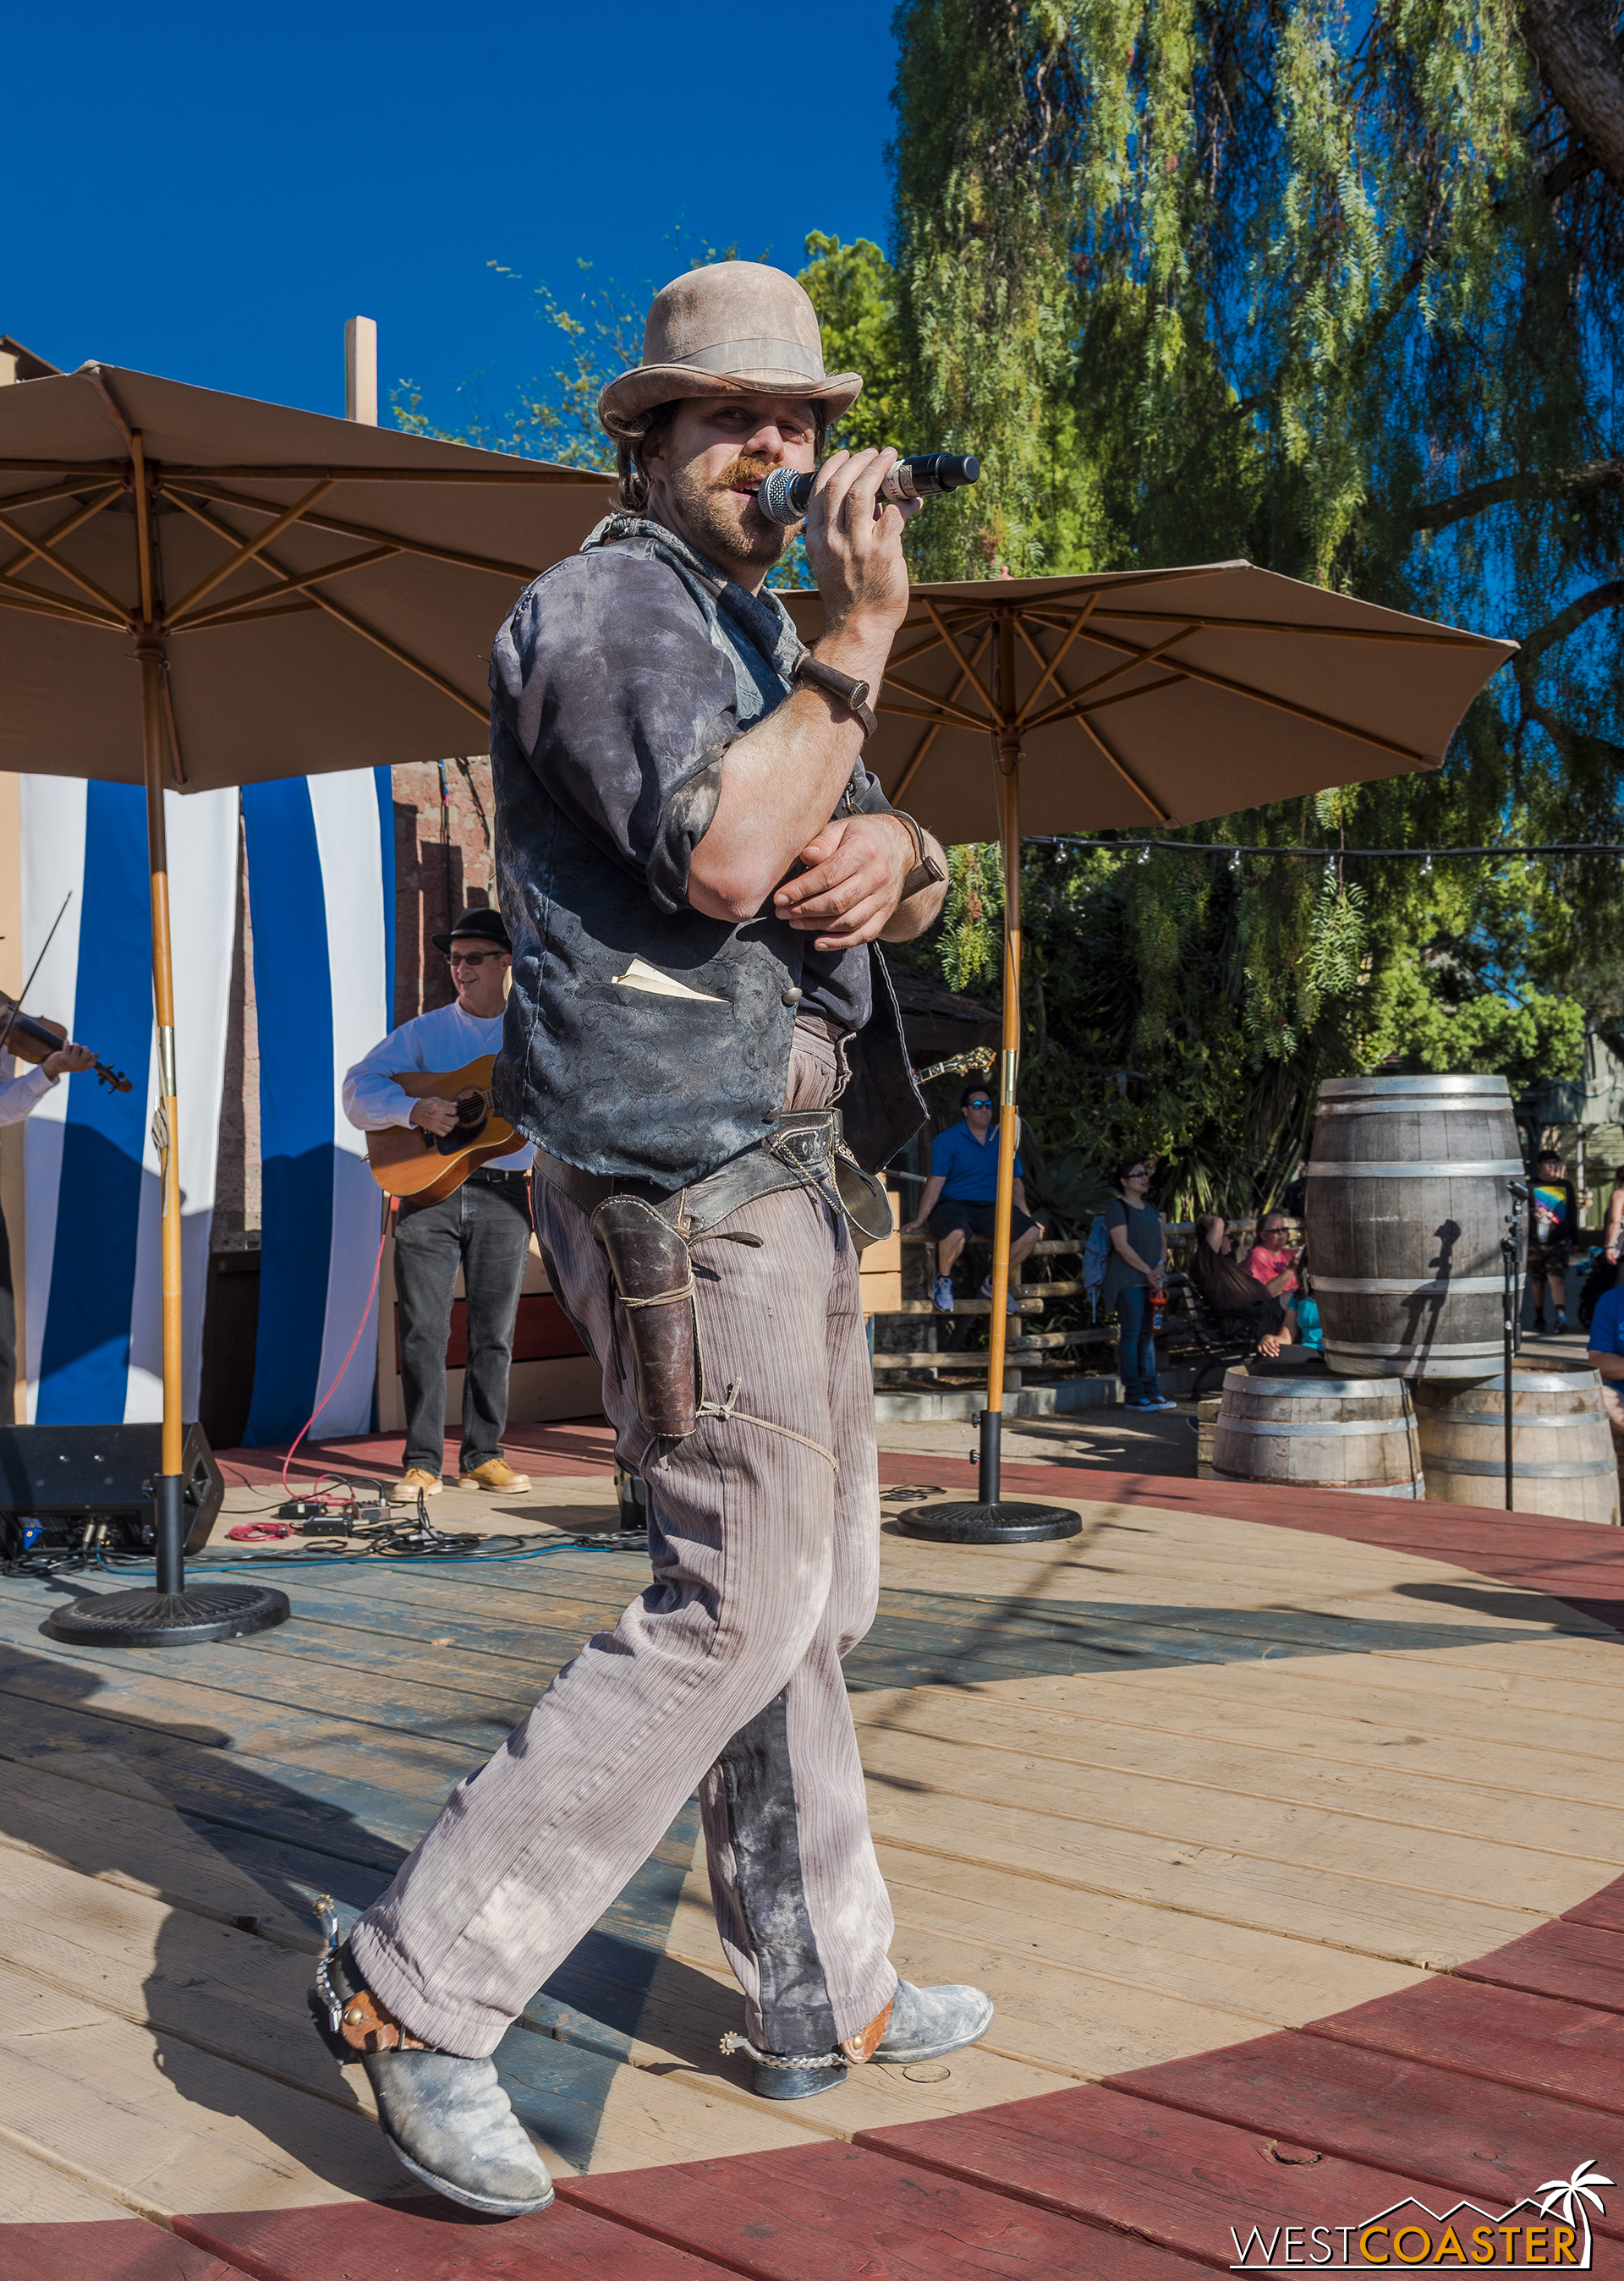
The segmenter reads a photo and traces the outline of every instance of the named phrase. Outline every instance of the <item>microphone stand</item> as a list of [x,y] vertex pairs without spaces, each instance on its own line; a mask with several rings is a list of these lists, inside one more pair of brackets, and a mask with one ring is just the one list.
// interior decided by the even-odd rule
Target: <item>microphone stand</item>
[[1507,1182],[1510,1203],[1500,1243],[1503,1264],[1503,1396],[1504,1508],[1509,1512],[1514,1510],[1514,1460],[1513,1449],[1512,1372],[1519,1289],[1519,1261],[1521,1214],[1520,1198],[1527,1193],[1518,1182]]

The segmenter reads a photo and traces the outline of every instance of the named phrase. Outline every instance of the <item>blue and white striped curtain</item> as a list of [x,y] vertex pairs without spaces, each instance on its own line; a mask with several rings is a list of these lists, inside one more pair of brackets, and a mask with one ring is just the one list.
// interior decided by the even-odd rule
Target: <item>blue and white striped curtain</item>
[[259,1051],[262,1179],[259,1313],[254,1388],[245,1440],[249,1447],[291,1442],[332,1386],[352,1344],[354,1354],[313,1429],[315,1438],[367,1433],[374,1420],[376,1295],[367,1306],[382,1229],[382,1195],[369,1171],[363,1137],[344,1119],[340,1095],[344,1071],[392,1027],[394,904],[393,817],[390,769],[383,768],[244,787],[243,796]]
[[[129,1094],[112,1094],[90,1073],[63,1081],[38,1106],[24,1128],[26,1205],[25,1349],[28,1419],[40,1423],[138,1422],[162,1415],[159,1165],[150,1131],[158,1094],[144,793],[137,787],[25,775],[20,786],[23,970],[28,972],[65,899],[69,901],[27,1001],[133,1081]],[[184,1406],[196,1417],[227,1032],[236,881],[236,793],[166,795],[175,984],[185,1320]]]

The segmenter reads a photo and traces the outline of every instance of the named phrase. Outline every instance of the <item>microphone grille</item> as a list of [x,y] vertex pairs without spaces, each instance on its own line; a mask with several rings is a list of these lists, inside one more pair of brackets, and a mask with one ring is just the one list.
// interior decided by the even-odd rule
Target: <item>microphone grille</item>
[[789,468],[782,466],[771,469],[758,490],[757,502],[763,514],[769,520],[787,528],[804,519],[806,506],[804,496],[798,503],[795,495],[797,489],[803,486],[809,491],[809,481]]

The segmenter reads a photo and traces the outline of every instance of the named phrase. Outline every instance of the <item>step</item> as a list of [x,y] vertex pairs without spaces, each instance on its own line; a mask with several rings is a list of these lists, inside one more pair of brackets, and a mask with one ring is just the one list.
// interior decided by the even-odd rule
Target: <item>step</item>
[[[1006,1394],[1000,1408],[1005,1417],[1041,1418],[1117,1404],[1122,1399],[1121,1381],[1112,1374],[1062,1380],[1053,1385],[1024,1388]],[[887,1390],[875,1395],[875,1411],[878,1420],[893,1422],[968,1421],[986,1406],[985,1386],[949,1390]]]

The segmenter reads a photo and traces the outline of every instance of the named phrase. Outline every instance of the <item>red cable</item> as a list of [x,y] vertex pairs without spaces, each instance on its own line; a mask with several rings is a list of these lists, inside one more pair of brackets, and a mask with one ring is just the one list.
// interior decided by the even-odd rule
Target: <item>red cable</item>
[[360,1325],[344,1360],[328,1389],[288,1451],[282,1472],[282,1485],[285,1496],[289,1490],[289,1472],[294,1455],[339,1385],[366,1328],[380,1278],[382,1259],[398,1199],[391,1196],[387,1205],[370,1287]]

